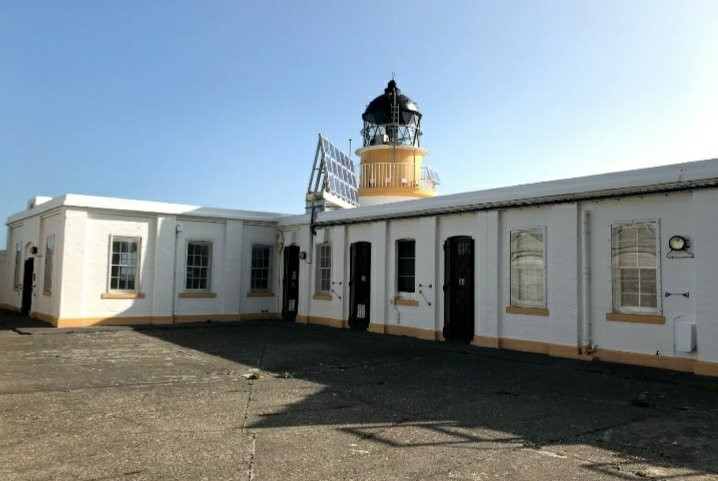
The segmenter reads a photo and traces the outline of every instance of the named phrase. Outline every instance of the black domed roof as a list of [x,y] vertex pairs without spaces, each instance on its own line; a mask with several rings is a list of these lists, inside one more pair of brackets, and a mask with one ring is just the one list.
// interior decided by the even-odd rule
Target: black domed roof
[[392,123],[391,110],[395,98],[400,110],[399,123],[402,124],[416,123],[416,116],[420,119],[422,115],[419,111],[416,103],[407,96],[402,94],[395,81],[390,80],[383,94],[377,97],[369,103],[362,117],[364,121],[376,124],[388,124]]

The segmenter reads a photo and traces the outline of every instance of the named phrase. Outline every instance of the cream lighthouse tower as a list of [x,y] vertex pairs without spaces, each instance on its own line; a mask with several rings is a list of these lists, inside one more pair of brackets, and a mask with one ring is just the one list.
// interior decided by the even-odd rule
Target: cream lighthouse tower
[[362,116],[365,125],[362,130],[363,146],[355,152],[360,158],[359,203],[363,206],[373,205],[435,196],[439,179],[434,170],[422,164],[428,152],[420,146],[421,131],[420,126],[422,116],[415,102],[401,93],[394,80],[390,80],[383,94],[371,101]]

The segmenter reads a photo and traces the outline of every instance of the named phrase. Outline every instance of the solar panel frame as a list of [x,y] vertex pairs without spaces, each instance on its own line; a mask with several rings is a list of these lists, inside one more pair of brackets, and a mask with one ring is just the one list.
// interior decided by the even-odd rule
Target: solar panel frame
[[322,137],[322,159],[325,166],[325,174],[327,179],[326,186],[327,191],[353,205],[358,205],[358,186],[357,177],[354,171],[353,163],[350,156],[343,152],[326,138]]

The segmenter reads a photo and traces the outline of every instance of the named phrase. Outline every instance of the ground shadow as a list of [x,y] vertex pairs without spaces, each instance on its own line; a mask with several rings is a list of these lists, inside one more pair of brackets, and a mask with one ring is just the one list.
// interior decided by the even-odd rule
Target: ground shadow
[[[395,448],[440,445],[481,450],[503,444],[538,449],[555,444],[588,444],[649,463],[684,467],[698,472],[718,474],[718,458],[706,454],[706,446],[715,446],[718,441],[718,384],[710,378],[654,369],[551,358],[546,356],[478,348],[277,321],[247,321],[230,325],[215,323],[167,329],[143,328],[142,333],[185,347],[251,366],[281,378],[307,380],[322,386],[314,393],[267,406],[247,427],[253,429],[319,425],[334,425],[343,432]],[[689,430],[695,430],[691,422],[705,425],[695,440],[704,450],[665,439],[665,420],[684,419]],[[616,465],[609,463],[588,466],[594,471],[618,475]],[[396,433],[412,428],[414,435],[408,438]]]
[[13,311],[4,310],[0,310],[0,330],[12,330],[20,328],[47,328],[52,327],[52,325],[43,321],[25,316]]

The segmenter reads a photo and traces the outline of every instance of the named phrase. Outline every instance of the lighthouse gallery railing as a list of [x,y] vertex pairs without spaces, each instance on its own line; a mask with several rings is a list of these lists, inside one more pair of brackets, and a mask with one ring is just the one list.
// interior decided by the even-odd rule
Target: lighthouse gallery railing
[[359,188],[380,188],[397,187],[418,188],[426,190],[435,190],[439,182],[438,176],[434,170],[427,166],[418,167],[411,163],[368,163],[360,165],[360,171]]

